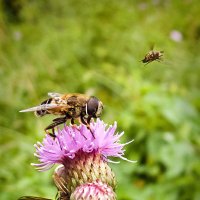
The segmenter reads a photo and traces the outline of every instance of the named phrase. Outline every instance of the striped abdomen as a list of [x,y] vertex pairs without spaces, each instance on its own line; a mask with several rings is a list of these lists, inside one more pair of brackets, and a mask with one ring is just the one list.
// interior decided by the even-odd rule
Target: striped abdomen
[[[47,114],[50,114],[46,108],[46,110],[45,109],[41,110],[35,111],[35,115],[38,116],[42,117],[43,116]],[[41,103],[40,105],[45,105],[46,104],[47,105],[51,103],[52,102],[52,98],[50,98],[46,100]]]

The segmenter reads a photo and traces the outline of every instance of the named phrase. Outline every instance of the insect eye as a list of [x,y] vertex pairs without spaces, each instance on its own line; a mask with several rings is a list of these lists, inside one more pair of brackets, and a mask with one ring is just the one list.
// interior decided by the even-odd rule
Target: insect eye
[[96,117],[96,113],[98,108],[98,104],[99,100],[95,97],[90,97],[90,98],[87,103],[87,114],[90,116]]

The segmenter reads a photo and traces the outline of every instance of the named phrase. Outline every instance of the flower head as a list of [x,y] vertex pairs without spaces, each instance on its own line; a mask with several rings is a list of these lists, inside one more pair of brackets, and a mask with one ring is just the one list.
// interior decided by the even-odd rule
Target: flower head
[[70,198],[71,200],[84,199],[96,200],[97,199],[111,200],[115,200],[116,198],[115,194],[112,188],[106,184],[98,180],[95,181],[90,183],[86,183],[76,188],[76,190],[72,193]]
[[183,36],[181,32],[176,30],[172,30],[170,33],[170,37],[173,41],[177,42],[181,42],[183,40]]
[[132,141],[124,144],[120,144],[119,141],[123,133],[115,133],[117,126],[116,122],[112,125],[108,127],[104,122],[99,119],[95,122],[91,122],[90,127],[90,131],[86,126],[82,124],[78,126],[65,126],[62,130],[58,129],[56,133],[56,137],[52,138],[50,135],[46,135],[42,143],[38,142],[35,146],[36,150],[35,156],[39,158],[40,164],[31,164],[38,168],[38,170],[43,171],[50,169],[54,164],[64,164],[67,160],[71,160],[75,158],[77,154],[82,153],[80,152],[87,153],[91,153],[100,154],[103,160],[110,161],[107,157],[118,157],[122,159],[127,160],[124,156],[124,151],[123,147]]

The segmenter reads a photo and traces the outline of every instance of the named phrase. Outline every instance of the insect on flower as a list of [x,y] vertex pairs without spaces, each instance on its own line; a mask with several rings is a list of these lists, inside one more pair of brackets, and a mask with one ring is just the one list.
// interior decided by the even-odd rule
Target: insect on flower
[[71,120],[71,124],[73,125],[75,119],[79,119],[80,123],[84,124],[85,125],[90,129],[89,125],[92,118],[99,118],[101,115],[103,109],[103,105],[101,101],[97,98],[93,96],[88,96],[84,94],[74,93],[70,94],[48,93],[48,95],[50,98],[44,101],[38,106],[19,111],[22,112],[35,112],[35,115],[41,117],[48,114],[59,115],[64,117],[59,117],[54,119],[52,123],[44,129],[49,134],[48,130],[52,129],[53,134],[51,135],[54,135],[54,128],[59,125],[64,123],[68,121],[66,120]]
[[156,61],[160,62],[162,59],[162,58],[164,51],[154,51],[153,48],[153,46],[150,51],[145,55],[144,59],[141,60],[143,63],[148,64],[154,61]]

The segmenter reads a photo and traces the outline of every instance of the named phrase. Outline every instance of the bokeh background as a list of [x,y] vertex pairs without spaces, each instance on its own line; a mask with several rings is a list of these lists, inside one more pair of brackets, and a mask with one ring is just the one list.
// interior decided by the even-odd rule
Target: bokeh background
[[[155,0],[133,1],[103,0],[99,1],[87,0],[69,0],[65,1],[59,0],[1,0],[0,9],[0,143],[0,200],[14,200],[23,195],[30,195],[54,198],[57,193],[51,178],[53,169],[47,172],[37,172],[29,163],[38,161],[33,157],[34,149],[33,144],[43,139],[44,129],[54,117],[50,116],[38,119],[31,113],[18,113],[19,110],[37,105],[47,98],[47,92],[71,93],[76,92],[90,94],[97,96],[104,102],[105,109],[101,118],[107,123],[118,122],[118,131],[125,131],[122,143],[134,139],[133,143],[129,144],[126,149],[126,158],[139,161],[135,164],[123,161],[119,164],[110,164],[116,174],[118,182],[117,192],[118,200],[200,200],[200,139],[199,135],[200,127],[200,91],[200,0]],[[154,62],[145,66],[140,62],[153,44],[155,50],[164,50],[164,62]]]

